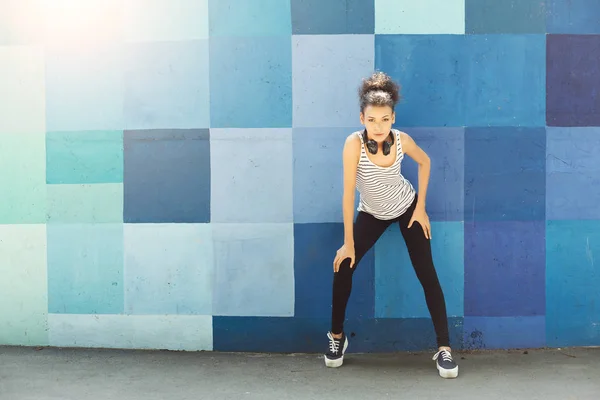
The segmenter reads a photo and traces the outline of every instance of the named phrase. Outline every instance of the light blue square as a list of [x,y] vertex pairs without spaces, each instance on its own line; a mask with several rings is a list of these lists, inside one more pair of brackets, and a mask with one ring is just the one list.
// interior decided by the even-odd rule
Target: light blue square
[[208,39],[209,33],[208,14],[209,0],[124,0],[124,35],[127,41],[133,42],[180,41],[202,39]]
[[[431,161],[431,169],[427,193],[426,207],[428,215],[431,221],[463,221],[464,199],[464,171],[465,153],[464,128],[398,128],[411,136],[417,145],[427,153]],[[414,188],[418,190],[418,164],[408,156],[403,159],[402,174],[413,183]]]
[[129,314],[174,314],[178,315],[187,314],[212,315],[213,263],[213,244],[210,224],[126,224],[124,228],[125,274],[125,312]]
[[546,46],[545,35],[511,34],[491,35],[471,35],[465,36],[467,70],[464,77],[466,85],[464,86],[466,126],[528,126],[534,127],[545,126],[546,118]]
[[123,183],[123,131],[78,131],[76,132],[47,132],[46,137],[46,182],[52,184],[97,183]]
[[375,68],[388,74],[401,85],[402,99],[396,109],[396,124],[404,126],[433,127],[461,127],[465,125],[465,110],[464,95],[469,78],[466,68],[466,61],[464,45],[464,36],[458,35],[375,35]]
[[279,128],[292,126],[292,56],[291,35],[268,37],[210,37],[210,97],[211,127],[220,128]]
[[375,0],[375,33],[380,34],[463,34],[465,30],[465,0]]
[[598,322],[598,304],[600,304],[600,275],[595,258],[600,252],[600,220],[576,221],[566,221],[547,221],[546,228],[546,324],[547,345],[551,347],[580,346],[596,346],[600,344],[600,326]]
[[211,129],[211,189],[211,222],[248,223],[277,223],[293,221],[293,171],[292,134],[291,129],[275,129]]
[[186,41],[156,42],[131,44],[127,48],[125,76],[125,98],[124,108],[127,129],[193,129],[209,127],[209,97],[208,40],[190,40]]
[[[301,223],[343,222],[342,207],[343,181],[343,163],[342,152],[346,138],[353,132],[361,128],[357,126],[353,128],[293,128],[293,193],[294,223]],[[359,200],[358,191],[355,195],[355,204],[357,207]]]
[[[431,318],[430,314],[427,308],[423,289],[416,275],[407,251],[405,243],[397,223],[393,223],[386,231],[375,245],[375,318]],[[432,237],[431,241],[433,260],[445,298],[448,317],[459,317],[464,315],[464,231],[462,222],[431,222],[431,229]]]
[[362,79],[372,74],[374,66],[374,35],[299,35],[293,37],[293,103],[294,107],[293,116],[293,127],[334,127],[351,126],[360,123],[359,116],[360,111],[358,94],[357,90],[361,83]]
[[294,281],[294,251],[293,224],[221,224],[215,223],[213,229],[215,268],[215,282],[213,290],[213,316],[254,316],[291,317],[294,313],[295,286]]
[[244,37],[253,36],[284,35],[292,35],[291,8],[289,1],[258,0],[214,0],[209,2],[209,31],[211,37],[220,36]]
[[121,314],[124,309],[123,260],[123,224],[104,223],[100,224],[47,224],[48,253],[48,312],[64,314]]
[[122,48],[118,46],[95,46],[88,48],[63,48],[53,47],[47,48],[45,53],[46,69],[46,82],[45,86],[46,100],[46,131],[120,130],[124,128],[123,105],[123,63]]
[[547,127],[546,172],[546,214],[548,220],[567,220],[600,219],[600,151],[600,128],[594,127],[568,128],[555,128]]

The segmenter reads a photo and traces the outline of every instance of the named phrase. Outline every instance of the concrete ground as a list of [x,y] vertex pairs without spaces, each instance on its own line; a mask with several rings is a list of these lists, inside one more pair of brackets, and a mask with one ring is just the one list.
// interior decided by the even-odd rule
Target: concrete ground
[[429,353],[414,354],[406,353],[379,355],[347,354],[344,366],[339,369],[326,369],[321,355],[239,354],[202,352],[194,353],[151,351],[137,351],[0,347],[0,400],[128,400],[245,399],[417,399],[504,399],[558,399],[563,400],[598,399],[600,391],[600,349],[531,350],[527,351],[454,352],[460,364],[460,377],[454,380],[445,380],[439,377]]

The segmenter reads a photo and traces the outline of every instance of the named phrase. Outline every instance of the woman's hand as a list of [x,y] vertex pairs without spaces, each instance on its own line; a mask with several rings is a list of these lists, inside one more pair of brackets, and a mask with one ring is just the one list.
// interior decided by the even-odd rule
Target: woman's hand
[[340,264],[347,258],[351,258],[350,268],[353,268],[355,260],[355,250],[353,244],[344,244],[337,252],[334,261],[333,266],[334,272],[338,272]]
[[414,222],[418,222],[421,226],[427,239],[431,239],[431,228],[429,218],[426,212],[424,207],[417,206],[414,211],[411,219],[407,227],[410,228]]

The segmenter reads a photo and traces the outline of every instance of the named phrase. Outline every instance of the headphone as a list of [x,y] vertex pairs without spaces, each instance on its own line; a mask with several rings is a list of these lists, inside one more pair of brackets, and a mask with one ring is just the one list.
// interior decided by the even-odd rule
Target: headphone
[[[378,150],[378,145],[376,141],[372,139],[368,139],[367,133],[366,129],[362,132],[363,140],[366,144],[367,148],[371,154],[377,154]],[[394,143],[394,136],[391,131],[388,137],[391,139],[390,141],[386,140],[384,141],[382,146],[383,150],[383,154],[386,156],[390,154],[391,150],[391,147]]]

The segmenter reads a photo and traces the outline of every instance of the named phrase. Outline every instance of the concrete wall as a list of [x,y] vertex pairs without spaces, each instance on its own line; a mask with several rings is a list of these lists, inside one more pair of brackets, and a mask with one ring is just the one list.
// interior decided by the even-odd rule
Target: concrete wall
[[[345,137],[359,126],[356,90],[361,78],[379,68],[400,81],[405,99],[397,110],[397,127],[409,133],[430,154],[433,166],[428,196],[435,261],[446,296],[454,348],[491,348],[600,345],[600,132],[600,2],[591,0],[504,1],[486,0],[164,0],[14,1],[0,5],[0,299],[0,344],[245,351],[325,351],[329,325],[333,255],[342,242],[341,149]],[[346,325],[352,341],[351,351],[381,351],[430,348],[435,345],[431,321],[397,226],[388,230],[358,267]],[[417,185],[415,162],[405,161],[403,172]]]

